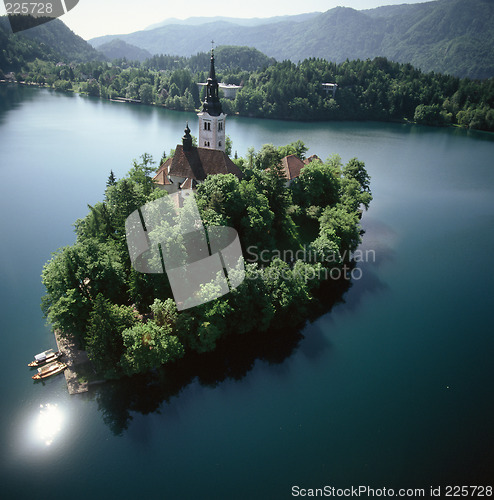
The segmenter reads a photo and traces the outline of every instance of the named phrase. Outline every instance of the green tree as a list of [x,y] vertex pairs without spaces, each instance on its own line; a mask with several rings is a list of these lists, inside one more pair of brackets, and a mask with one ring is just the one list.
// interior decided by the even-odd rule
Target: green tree
[[121,335],[124,330],[133,326],[137,320],[135,312],[132,307],[113,304],[101,294],[98,294],[94,301],[92,311],[90,315],[86,339],[86,343],[88,355],[94,366],[99,372],[107,376],[114,377],[118,375],[117,367],[124,350],[123,340]]
[[248,263],[245,267],[245,278],[239,287],[232,290],[228,296],[228,301],[230,306],[234,312],[229,321],[231,330],[238,334],[246,334],[254,330],[261,331],[266,331],[269,327],[273,319],[275,310],[261,273],[257,265]]
[[342,172],[344,177],[349,178],[353,178],[358,181],[362,191],[370,192],[370,177],[365,168],[365,162],[360,161],[356,158],[352,158],[343,168]]
[[276,320],[277,327],[284,325],[286,326],[295,324],[305,316],[307,310],[307,306],[311,299],[306,278],[303,274],[298,274],[294,272],[286,262],[276,258],[262,272],[265,289],[270,297]]
[[226,135],[225,142],[225,153],[230,157],[232,153],[232,149],[233,145],[232,141],[229,135]]
[[270,208],[269,201],[266,195],[259,191],[256,179],[251,179],[247,181],[240,182],[240,194],[243,206],[244,207],[240,215],[240,225],[238,228],[241,240],[245,248],[253,246],[259,251],[264,248],[274,248],[275,244],[273,226],[275,216],[273,212]]
[[278,149],[274,145],[270,144],[264,144],[259,151],[255,156],[255,164],[258,169],[264,170],[270,168],[275,167],[279,164],[282,157]]
[[102,242],[106,241],[108,237],[113,237],[115,233],[115,229],[112,223],[111,215],[105,203],[98,202],[94,206],[88,205],[90,212],[84,219],[77,220],[75,224],[76,232],[79,240],[85,240],[93,238]]
[[154,101],[153,90],[153,86],[148,83],[144,83],[140,86],[139,91],[139,96],[143,104],[150,104]]
[[281,158],[290,155],[295,155],[302,160],[304,160],[306,153],[308,149],[301,139],[291,143],[285,146],[278,147],[278,151]]
[[155,162],[150,154],[144,153],[140,158],[142,162],[133,161],[132,167],[128,173],[128,177],[130,181],[136,183],[142,190],[147,197],[156,187],[152,179],[156,172]]
[[351,251],[355,251],[361,241],[361,232],[358,224],[359,218],[357,212],[350,212],[343,206],[327,206],[324,210],[320,218],[320,230],[322,234],[326,234],[336,236],[336,241],[339,241],[339,246],[340,254],[342,255]]
[[441,113],[441,107],[438,105],[430,105],[420,104],[415,108],[414,118],[414,122],[427,125],[437,125],[444,122]]
[[100,86],[98,82],[96,80],[92,79],[87,82],[82,88],[83,91],[87,92],[89,96],[99,97],[100,95]]
[[113,170],[111,170],[106,185],[107,187],[114,186],[116,183],[116,178],[114,174]]
[[139,373],[143,373],[167,363],[169,363],[181,358],[184,354],[184,350],[183,346],[175,335],[172,335],[170,328],[166,326],[160,327],[153,321],[149,321],[146,323],[139,323],[134,326],[123,331],[122,336],[125,349],[120,361],[120,365],[123,371],[127,375],[131,375]]
[[157,325],[161,327],[167,325],[173,328],[177,322],[178,314],[177,308],[175,303],[170,297],[164,301],[156,298],[151,306],[151,311],[152,311],[154,320]]
[[323,164],[320,160],[315,160],[311,162],[303,168],[299,177],[293,186],[294,198],[296,203],[303,207],[317,206],[322,207],[335,204],[339,200],[341,168],[341,161],[339,157],[335,156],[330,158]]
[[136,81],[131,81],[127,86],[125,90],[125,97],[128,99],[138,99],[139,97],[139,86]]
[[53,254],[52,258],[44,265],[42,273],[42,282],[47,291],[42,300],[42,310],[54,330],[58,330],[67,335],[71,334],[82,343],[85,333],[87,323],[91,309],[91,298],[84,281],[80,279],[78,271],[79,259],[77,250],[70,247],[64,247]]

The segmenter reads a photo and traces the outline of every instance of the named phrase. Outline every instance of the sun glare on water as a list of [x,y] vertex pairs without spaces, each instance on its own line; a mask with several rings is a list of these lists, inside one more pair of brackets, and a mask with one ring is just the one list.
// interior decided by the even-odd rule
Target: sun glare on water
[[62,429],[64,421],[64,416],[62,412],[58,407],[58,405],[49,403],[44,405],[40,405],[40,410],[36,420],[36,424],[35,429],[37,438],[47,446],[50,446]]

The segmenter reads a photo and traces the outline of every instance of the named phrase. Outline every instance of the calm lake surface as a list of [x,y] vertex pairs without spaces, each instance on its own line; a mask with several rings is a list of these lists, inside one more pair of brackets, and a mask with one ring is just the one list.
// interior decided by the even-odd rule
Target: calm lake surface
[[270,141],[279,146],[301,138],[321,159],[338,152],[345,162],[355,156],[364,161],[371,176],[374,199],[362,222],[366,230],[362,249],[375,250],[375,261],[359,263],[363,276],[344,294],[344,301],[305,328],[299,341],[282,353],[250,360],[235,379],[205,368],[200,379],[186,375],[173,382],[145,378],[123,384],[96,386],[86,395],[68,396],[63,375],[35,385],[26,364],[34,354],[56,344],[39,307],[44,290],[39,280],[43,265],[57,248],[74,242],[73,222],[87,213],[87,204],[101,200],[110,168],[121,178],[131,166],[131,160],[146,152],[157,158],[180,142],[186,119],[197,136],[196,115],[102,101],[44,90],[2,85],[0,91],[0,322],[3,374],[0,420],[0,484],[3,498],[159,498],[290,499],[293,484],[305,488],[368,486],[375,488],[426,488],[449,485],[494,484],[494,136],[460,130],[373,123],[292,123],[228,117],[226,127],[239,156]]

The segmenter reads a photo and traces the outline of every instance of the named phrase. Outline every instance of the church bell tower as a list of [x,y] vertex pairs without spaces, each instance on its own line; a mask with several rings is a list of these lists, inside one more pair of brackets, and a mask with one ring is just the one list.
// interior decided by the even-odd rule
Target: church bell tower
[[226,114],[223,113],[221,104],[218,93],[219,87],[215,74],[214,57],[214,49],[212,49],[211,54],[210,71],[206,87],[206,96],[203,104],[202,111],[198,113],[199,121],[199,134],[198,147],[203,148],[225,151],[225,124]]

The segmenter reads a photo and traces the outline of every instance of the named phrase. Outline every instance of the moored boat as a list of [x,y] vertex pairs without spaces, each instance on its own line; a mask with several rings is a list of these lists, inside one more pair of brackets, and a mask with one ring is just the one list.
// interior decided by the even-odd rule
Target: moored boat
[[67,368],[67,364],[57,361],[51,364],[38,368],[38,373],[33,376],[32,375],[32,379],[37,380],[43,379],[56,374],[63,372]]
[[52,348],[45,351],[34,356],[34,360],[27,365],[30,367],[38,367],[54,361],[59,359],[63,354],[62,352],[58,351],[54,352]]

